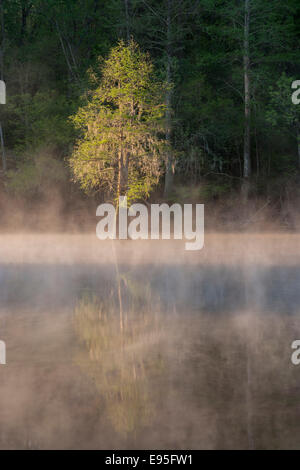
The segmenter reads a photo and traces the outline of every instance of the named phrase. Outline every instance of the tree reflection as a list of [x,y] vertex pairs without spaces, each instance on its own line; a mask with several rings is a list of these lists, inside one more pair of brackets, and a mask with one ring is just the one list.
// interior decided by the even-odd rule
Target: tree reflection
[[84,372],[93,379],[97,389],[104,400],[107,416],[116,430],[123,434],[136,434],[138,430],[150,423],[158,403],[153,382],[162,377],[165,369],[165,363],[164,342],[165,330],[159,308],[159,299],[152,297],[150,285],[134,279],[128,275],[122,275],[121,279],[122,291],[125,306],[124,325],[120,328],[118,305],[118,287],[112,289],[109,300],[104,294],[103,298],[91,292],[84,292],[76,305],[74,319],[75,330],[83,347],[78,354],[78,363]]

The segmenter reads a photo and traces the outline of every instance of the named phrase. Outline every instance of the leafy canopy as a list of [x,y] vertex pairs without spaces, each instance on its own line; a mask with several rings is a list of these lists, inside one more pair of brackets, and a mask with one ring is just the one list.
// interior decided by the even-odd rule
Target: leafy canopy
[[[81,131],[81,136],[78,140],[70,160],[70,164],[75,179],[87,193],[93,190],[105,190],[108,195],[118,196],[118,181],[120,177],[120,171],[125,171],[126,187],[126,193],[129,200],[148,196],[154,185],[158,183],[161,170],[162,155],[164,150],[163,129],[162,125],[165,108],[163,102],[164,85],[155,78],[153,65],[148,54],[141,51],[137,44],[132,39],[127,46],[122,40],[111,51],[108,58],[102,66],[102,76],[99,84],[97,73],[90,72],[91,77],[97,85],[95,89],[89,93],[90,97],[87,104],[79,109],[73,120],[76,125]],[[123,170],[119,168],[122,159]]]

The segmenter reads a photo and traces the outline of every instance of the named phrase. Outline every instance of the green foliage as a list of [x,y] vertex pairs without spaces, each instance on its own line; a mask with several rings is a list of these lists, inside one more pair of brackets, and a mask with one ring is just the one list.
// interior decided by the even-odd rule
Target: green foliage
[[32,158],[28,157],[24,162],[19,165],[16,171],[10,170],[8,173],[7,187],[8,191],[18,197],[25,197],[29,198],[43,195],[51,192],[53,185],[62,185],[66,183],[67,179],[67,172],[62,162],[54,158],[49,151],[50,150],[45,151],[41,151]]
[[300,121],[300,110],[299,106],[293,104],[291,99],[292,91],[291,86],[294,79],[290,76],[288,77],[284,72],[275,85],[270,87],[270,101],[266,117],[268,122],[272,125],[275,126],[281,125],[290,129],[297,126]]
[[[115,197],[122,185],[130,201],[146,197],[163,176],[162,160],[165,154],[176,157],[176,181],[198,185],[205,174],[210,172],[241,176],[244,131],[243,108],[243,51],[244,2],[216,0],[171,0],[134,0],[127,2],[127,15],[124,0],[3,0],[4,22],[4,58],[3,77],[7,85],[8,105],[1,107],[1,121],[8,158],[9,178],[7,187],[20,184],[17,192],[32,193],[27,187],[27,182],[37,180],[35,155],[41,146],[55,148],[55,159],[62,161],[74,145],[74,128],[68,118],[71,114],[78,129],[77,140],[70,162],[74,179],[88,193],[101,192],[101,196]],[[262,178],[296,169],[296,138],[300,107],[291,104],[291,81],[300,79],[299,32],[300,5],[298,0],[275,1],[250,0],[251,122],[251,146],[253,173]],[[167,79],[168,66],[172,83],[170,123],[172,152],[164,144],[161,138],[165,133],[164,105],[167,89],[158,82]],[[119,152],[121,146],[124,163],[128,159],[128,174],[122,169],[123,177],[119,182]],[[132,36],[142,49],[118,41]],[[220,190],[206,192],[213,198]],[[12,168],[18,168],[14,178]],[[135,103],[132,111],[130,101]],[[121,145],[120,129],[123,133]],[[84,102],[79,98],[84,94]]]
[[71,107],[64,96],[59,96],[53,91],[36,92],[33,96],[29,93],[15,95],[11,96],[5,110],[5,115],[12,123],[8,131],[8,138],[14,142],[14,148],[16,152],[23,152],[30,148],[37,148],[48,143],[52,146],[63,148],[71,141],[72,135],[72,128],[67,119],[67,111]]
[[218,179],[210,181],[209,180],[205,180],[201,183],[197,185],[179,185],[174,189],[172,197],[172,202],[180,201],[183,203],[190,203],[192,202],[197,203],[201,202],[202,203],[207,202],[211,200],[216,200],[222,197],[230,192],[232,188],[232,184],[230,182],[223,180],[219,177]]
[[201,200],[206,201],[216,199],[218,199],[225,195],[229,193],[232,187],[229,182],[219,182],[215,181],[217,182],[207,182],[200,187],[200,196]]
[[148,195],[153,186],[157,184],[160,173],[160,164],[163,147],[162,139],[158,139],[158,134],[163,131],[161,122],[164,112],[164,107],[161,94],[163,85],[156,80],[153,71],[153,67],[149,55],[142,52],[136,43],[132,40],[127,46],[121,40],[118,45],[112,49],[101,70],[102,74],[99,86],[91,92],[91,96],[87,104],[79,110],[73,118],[74,123],[82,132],[82,136],[77,143],[70,161],[70,165],[75,179],[86,192],[102,189],[115,196],[119,195],[118,182],[121,176],[123,166],[126,173],[125,191],[129,198],[140,198]]

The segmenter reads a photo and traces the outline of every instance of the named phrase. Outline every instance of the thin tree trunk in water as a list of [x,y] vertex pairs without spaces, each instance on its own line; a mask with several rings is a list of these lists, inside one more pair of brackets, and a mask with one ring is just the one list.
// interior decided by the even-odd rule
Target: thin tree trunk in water
[[171,151],[171,113],[172,97],[171,82],[172,78],[171,65],[171,6],[172,0],[168,0],[167,7],[167,72],[167,83],[168,89],[166,95],[166,139],[168,147],[166,159],[166,166],[165,181],[164,194],[168,195],[173,186],[174,172],[175,168],[174,161]]
[[244,189],[245,197],[248,198],[249,183],[248,179],[251,175],[251,165],[250,142],[250,134],[251,130],[250,125],[251,110],[250,95],[250,65],[249,42],[250,18],[250,0],[245,0],[244,28],[244,55],[243,59],[244,67],[244,106],[245,118],[244,141],[244,168],[243,175],[245,180],[244,185]]
[[[116,233],[119,234],[119,222],[120,224],[119,215],[119,198],[122,196],[126,196],[128,188],[128,170],[129,160],[128,153],[121,147],[119,152],[118,163],[118,181],[117,196],[118,194],[116,217]],[[122,353],[123,351],[123,337],[124,319],[124,315],[122,297],[122,289],[121,278],[119,270],[118,261],[117,250],[113,247],[115,254],[115,258],[117,274],[118,293],[119,305],[119,310],[120,328],[122,336]],[[121,134],[121,142],[123,138]]]
[[246,370],[247,375],[246,390],[246,396],[247,418],[247,430],[248,446],[249,450],[253,450],[254,448],[253,426],[252,422],[253,416],[252,417],[253,412],[252,407],[252,381],[251,358],[251,352],[249,346],[250,337],[249,336],[247,340],[246,353]]

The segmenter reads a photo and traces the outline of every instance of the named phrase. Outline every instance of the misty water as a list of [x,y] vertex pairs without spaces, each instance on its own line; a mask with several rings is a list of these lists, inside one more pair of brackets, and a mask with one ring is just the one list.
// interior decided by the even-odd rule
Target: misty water
[[151,449],[259,449],[300,448],[300,367],[291,363],[291,343],[300,337],[300,236],[293,234],[273,234],[207,235],[204,250],[197,252],[185,252],[182,241],[100,242],[94,235],[10,234],[0,236],[0,339],[6,342],[8,364],[0,366],[0,448]]

